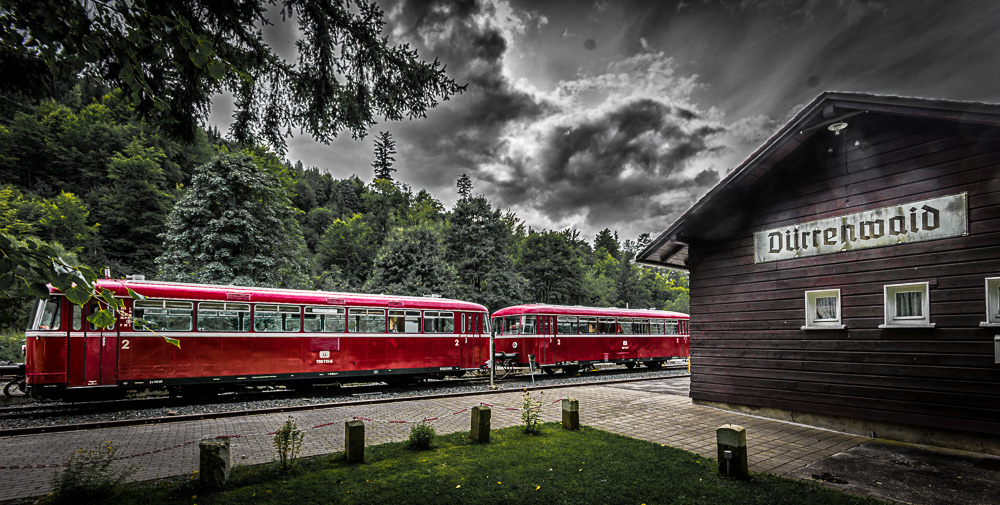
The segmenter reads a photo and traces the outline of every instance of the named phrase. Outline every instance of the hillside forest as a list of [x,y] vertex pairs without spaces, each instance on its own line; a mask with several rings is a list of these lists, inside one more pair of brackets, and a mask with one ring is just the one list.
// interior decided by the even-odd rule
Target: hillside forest
[[[151,118],[138,114],[122,92],[81,83],[37,104],[0,104],[0,233],[20,243],[29,238],[50,245],[71,263],[109,271],[114,278],[139,273],[152,280],[279,287],[458,298],[483,304],[492,310],[519,303],[538,303],[649,308],[688,312],[688,285],[685,273],[636,266],[629,262],[650,239],[648,234],[622,240],[614,230],[604,229],[594,237],[583,237],[578,230],[538,230],[526,225],[515,213],[499,208],[475,189],[475,181],[464,175],[456,180],[457,203],[449,210],[433,195],[398,181],[393,162],[399,155],[389,132],[379,133],[370,166],[359,166],[355,175],[339,180],[320,168],[290,162],[268,147],[235,143],[214,129],[198,128],[190,138],[177,139]],[[5,286],[0,297],[0,330],[22,329],[33,296],[22,282]],[[33,282],[28,271],[17,274]]]

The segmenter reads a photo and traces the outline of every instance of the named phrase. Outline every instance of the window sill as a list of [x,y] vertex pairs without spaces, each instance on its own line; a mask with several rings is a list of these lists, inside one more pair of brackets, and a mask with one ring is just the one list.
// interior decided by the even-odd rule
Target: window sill
[[1000,322],[981,322],[979,327],[1000,327]]
[[800,330],[841,330],[846,329],[845,325],[839,324],[841,325],[822,325],[802,326]]
[[914,324],[883,324],[878,326],[878,328],[883,329],[913,328],[934,328],[936,323],[916,323]]

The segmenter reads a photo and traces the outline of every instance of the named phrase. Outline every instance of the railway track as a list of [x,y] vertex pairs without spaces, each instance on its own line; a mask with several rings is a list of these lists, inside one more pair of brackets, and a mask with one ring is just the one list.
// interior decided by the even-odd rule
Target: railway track
[[[68,403],[46,402],[0,407],[0,437],[49,432],[83,430],[111,427],[172,422],[320,409],[335,406],[387,403],[417,396],[422,398],[463,396],[488,393],[489,377],[464,377],[429,381],[410,387],[396,387],[381,383],[346,384],[342,386],[301,391],[278,390],[231,394],[198,400],[164,397]],[[565,374],[548,375],[536,373],[533,377],[526,374],[510,374],[496,381],[499,392],[508,392],[512,389],[543,389],[623,382],[630,382],[681,374],[686,371],[686,364],[666,365],[661,370],[640,372],[619,368],[591,371],[568,378]],[[247,402],[268,403],[274,406],[245,408]],[[203,411],[182,413],[193,409]]]

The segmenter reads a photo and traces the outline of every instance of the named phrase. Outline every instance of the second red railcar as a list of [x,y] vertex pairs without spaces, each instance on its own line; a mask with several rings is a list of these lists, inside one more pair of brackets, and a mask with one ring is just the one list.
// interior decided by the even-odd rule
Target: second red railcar
[[550,373],[559,369],[574,373],[582,366],[597,363],[619,363],[631,368],[639,364],[652,368],[659,368],[665,361],[675,358],[687,358],[690,353],[689,318],[687,314],[667,311],[531,304],[508,307],[492,313],[493,325],[496,331],[495,346],[498,360],[504,359],[511,365],[525,367],[532,365]]

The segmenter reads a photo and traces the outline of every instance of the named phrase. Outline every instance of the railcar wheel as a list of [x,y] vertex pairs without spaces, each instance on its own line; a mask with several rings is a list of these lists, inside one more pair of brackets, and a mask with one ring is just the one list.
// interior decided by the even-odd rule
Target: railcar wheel
[[15,380],[6,384],[3,389],[3,394],[8,397],[20,396],[24,395],[25,391],[25,384],[24,380]]
[[555,373],[555,369],[552,367],[546,367],[542,368],[543,372],[547,375],[554,375]]
[[566,366],[562,368],[562,371],[567,374],[574,374],[578,373],[580,369],[579,366]]
[[662,366],[662,362],[658,361],[650,361],[645,363],[645,365],[647,368],[655,370],[656,369],[660,369]]
[[630,370],[635,368],[636,367],[636,363],[634,362],[627,362],[623,364],[626,368]]

